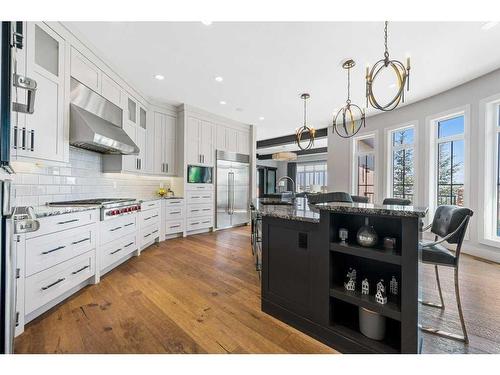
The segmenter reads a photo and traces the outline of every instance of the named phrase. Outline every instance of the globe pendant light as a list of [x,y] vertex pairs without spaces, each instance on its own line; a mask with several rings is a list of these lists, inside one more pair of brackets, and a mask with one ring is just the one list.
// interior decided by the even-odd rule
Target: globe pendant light
[[[300,98],[304,100],[304,125],[296,130],[296,142],[298,146],[301,150],[308,150],[312,148],[314,144],[316,130],[312,127],[308,127],[306,124],[307,117],[306,106],[306,101],[310,98],[310,94],[306,93],[300,94]],[[307,137],[307,135],[309,140],[307,144],[303,144],[302,139]]]
[[338,111],[333,120],[333,129],[340,137],[349,138],[358,133],[361,128],[365,126],[365,111],[355,104],[352,104],[350,98],[350,69],[355,66],[355,61],[351,59],[347,59],[342,65],[343,68],[347,70],[347,96],[346,105]]
[[[404,103],[404,90],[406,84],[406,90],[409,90],[410,58],[407,58],[407,64],[406,68],[399,60],[390,60],[387,44],[388,34],[387,30],[388,24],[386,20],[385,24],[384,33],[385,47],[384,58],[375,63],[371,70],[368,66],[366,69],[366,88],[367,108],[369,104],[375,108],[384,111],[390,111],[396,108],[400,103]],[[373,93],[373,84],[380,72],[387,68],[391,68],[394,72],[397,82],[397,90],[396,94],[389,102],[382,104],[378,102]]]

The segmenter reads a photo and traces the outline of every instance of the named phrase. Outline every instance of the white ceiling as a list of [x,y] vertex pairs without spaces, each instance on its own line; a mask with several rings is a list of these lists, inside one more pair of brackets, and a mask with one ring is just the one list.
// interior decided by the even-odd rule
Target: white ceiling
[[[290,143],[292,144],[288,144],[271,147],[257,149],[257,153],[262,155],[266,154],[270,154],[278,152],[289,151],[298,151],[300,150],[296,143]],[[314,144],[314,148],[319,148],[328,147],[328,140],[325,136],[324,138],[320,138],[315,140]]]
[[[312,95],[308,103],[309,123],[317,128],[329,126],[334,109],[342,106],[346,98],[346,76],[339,62],[349,56],[358,62],[352,73],[352,101],[364,107],[364,70],[367,63],[373,63],[383,57],[383,22],[348,22],[214,23],[208,26],[197,22],[64,22],[67,26],[80,34],[94,45],[102,56],[118,69],[119,73],[144,94],[157,100],[173,104],[186,103],[235,120],[257,125],[257,138],[261,139],[290,134],[302,123],[303,109],[299,94],[307,91]],[[411,88],[407,96],[407,103],[433,95],[499,68],[500,62],[500,24],[486,31],[481,29],[482,22],[400,22],[389,24],[389,52],[394,59],[404,60],[407,54],[411,55]],[[381,88],[380,95],[386,95],[392,90],[387,80]],[[165,75],[164,81],[154,80],[155,73]],[[220,84],[213,79],[220,75],[225,79]]]

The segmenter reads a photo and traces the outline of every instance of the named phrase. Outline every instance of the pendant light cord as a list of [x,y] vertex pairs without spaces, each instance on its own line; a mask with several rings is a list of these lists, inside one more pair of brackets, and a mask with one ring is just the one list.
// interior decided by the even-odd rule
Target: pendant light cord
[[389,57],[388,46],[388,21],[385,21],[384,34],[384,41],[385,51],[384,55],[386,60],[387,61]]
[[348,77],[347,81],[348,79],[347,90],[348,95],[347,98],[347,104],[350,104],[351,100],[350,99],[350,68],[347,69],[348,73]]
[[306,102],[307,98],[304,98],[304,128],[306,128]]

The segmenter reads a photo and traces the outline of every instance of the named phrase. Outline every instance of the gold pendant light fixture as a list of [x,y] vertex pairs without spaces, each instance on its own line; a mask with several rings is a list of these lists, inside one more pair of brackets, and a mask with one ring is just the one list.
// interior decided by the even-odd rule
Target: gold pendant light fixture
[[[408,56],[406,68],[399,60],[390,60],[387,43],[388,37],[387,27],[389,26],[387,20],[385,23],[384,33],[385,47],[384,58],[376,62],[371,69],[367,66],[366,71],[366,90],[367,108],[369,104],[373,107],[382,111],[390,111],[396,108],[400,103],[404,103],[404,93],[405,85],[408,92],[409,88],[410,60]],[[378,102],[373,93],[373,84],[379,74],[385,68],[390,68],[393,70],[397,80],[397,91],[395,96],[388,102],[384,104]]]
[[350,69],[355,66],[355,61],[351,59],[347,59],[342,65],[343,68],[347,70],[347,96],[346,105],[338,111],[333,120],[333,129],[340,137],[347,138],[352,137],[359,132],[360,129],[365,126],[365,111],[355,104],[351,103],[350,96]]
[[[298,146],[301,150],[307,150],[311,149],[314,145],[315,136],[316,130],[312,127],[308,127],[306,123],[307,119],[306,102],[310,97],[310,94],[304,93],[299,96],[304,102],[304,125],[296,130],[296,142]],[[308,138],[308,143],[303,145],[303,141],[302,143],[303,138]]]

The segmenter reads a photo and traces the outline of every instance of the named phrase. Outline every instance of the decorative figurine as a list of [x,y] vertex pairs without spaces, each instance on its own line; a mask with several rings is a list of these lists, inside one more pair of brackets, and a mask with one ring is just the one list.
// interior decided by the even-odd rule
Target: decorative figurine
[[369,295],[369,283],[367,278],[365,278],[362,282],[362,294],[367,295]]
[[390,293],[393,295],[398,295],[398,283],[395,277],[396,276],[392,276],[392,278],[390,282]]
[[339,231],[339,237],[341,240],[340,244],[343,245],[347,245],[347,243],[346,241],[348,237],[348,230],[344,228],[340,228]]
[[387,302],[387,296],[383,278],[377,284],[377,291],[375,295],[375,299],[377,303],[382,304],[386,304]]
[[357,241],[361,246],[366,247],[372,247],[376,245],[378,241],[378,236],[373,227],[373,226],[369,225],[369,220],[367,216],[365,219],[365,225],[360,228],[357,233]]
[[394,249],[396,246],[396,238],[392,237],[384,237],[384,248],[389,250],[390,249]]
[[349,291],[355,291],[356,283],[356,270],[350,268],[349,271],[346,276],[344,283],[344,288]]

